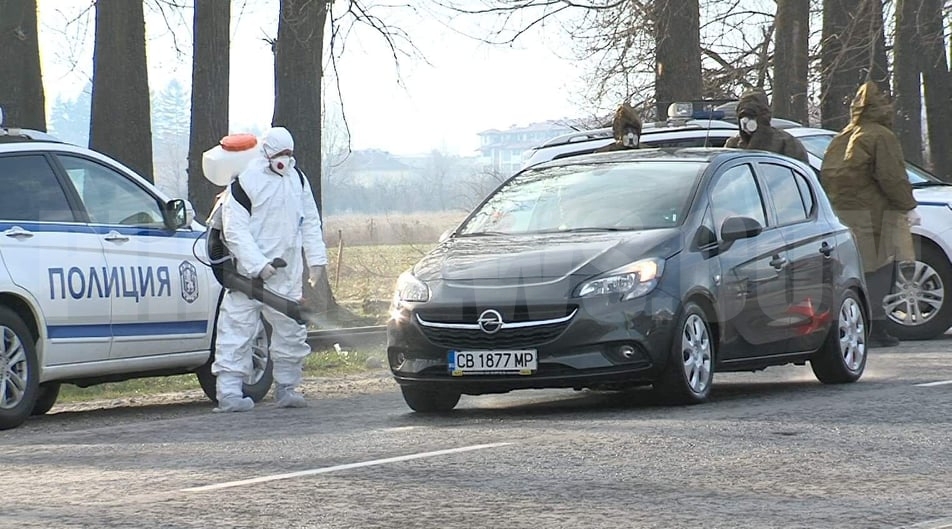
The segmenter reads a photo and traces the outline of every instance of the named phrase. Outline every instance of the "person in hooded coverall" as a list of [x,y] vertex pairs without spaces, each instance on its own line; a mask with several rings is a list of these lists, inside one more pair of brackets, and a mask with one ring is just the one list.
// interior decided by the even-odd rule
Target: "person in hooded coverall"
[[772,114],[766,94],[759,90],[753,90],[744,93],[739,99],[736,109],[739,122],[739,133],[726,141],[725,147],[768,151],[784,155],[808,163],[808,155],[800,141],[785,131],[776,128],[771,125]]
[[617,108],[613,118],[612,125],[614,142],[605,146],[595,150],[595,152],[610,152],[614,151],[638,148],[643,125],[641,120],[636,111],[627,101]]
[[[327,261],[320,216],[309,184],[302,182],[296,170],[293,155],[294,143],[291,134],[284,127],[273,127],[259,141],[259,153],[238,176],[238,182],[250,200],[250,212],[230,194],[222,206],[222,233],[230,252],[235,256],[237,270],[243,276],[262,279],[266,289],[293,300],[301,299],[303,273],[302,248],[309,267],[309,282],[315,284],[322,277]],[[310,350],[306,342],[306,327],[271,307],[236,291],[227,290],[221,303],[212,373],[216,375],[217,411],[248,411],[254,407],[253,399],[243,396],[243,382],[253,371],[251,346],[262,314],[272,326],[270,352],[275,383],[274,396],[278,407],[304,407],[307,402],[298,390],[303,375],[303,363]],[[288,264],[283,268],[275,268],[271,263],[278,257]]]
[[893,346],[900,341],[887,333],[883,325],[886,319],[883,299],[893,286],[896,261],[914,261],[915,255],[910,226],[919,224],[921,220],[915,209],[917,205],[907,176],[901,144],[892,130],[893,109],[887,98],[873,82],[866,82],[858,90],[851,104],[851,121],[831,142],[827,148],[821,168],[821,184],[838,216],[853,232],[860,250],[870,299],[872,322],[869,339],[871,346]]

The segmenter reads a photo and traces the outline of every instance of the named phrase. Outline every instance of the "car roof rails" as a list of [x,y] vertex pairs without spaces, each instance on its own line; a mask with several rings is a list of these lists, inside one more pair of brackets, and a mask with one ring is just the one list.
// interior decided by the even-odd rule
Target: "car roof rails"
[[0,107],[0,143],[10,143],[28,141],[41,141],[61,143],[60,140],[45,132],[31,129],[24,129],[12,127],[2,127],[4,117],[2,107]]

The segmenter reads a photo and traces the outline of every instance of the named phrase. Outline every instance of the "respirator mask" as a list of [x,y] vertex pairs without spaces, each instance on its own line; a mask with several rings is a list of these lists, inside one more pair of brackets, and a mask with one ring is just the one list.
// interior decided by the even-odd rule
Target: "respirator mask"
[[624,146],[628,148],[637,148],[639,145],[640,138],[637,130],[632,128],[626,128],[621,138]]
[[272,171],[282,176],[286,176],[295,167],[295,160],[293,156],[293,152],[288,150],[284,150],[268,157],[269,165]]
[[758,124],[755,117],[744,116],[739,119],[739,125],[741,132],[749,134],[755,133],[758,127]]

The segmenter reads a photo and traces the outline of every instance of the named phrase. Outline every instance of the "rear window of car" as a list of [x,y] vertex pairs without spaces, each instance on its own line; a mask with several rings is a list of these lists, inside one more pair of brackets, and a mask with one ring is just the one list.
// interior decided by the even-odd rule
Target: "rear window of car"
[[[822,160],[829,145],[835,135],[833,134],[816,134],[818,135],[804,136],[798,138],[808,152]],[[908,179],[912,185],[916,185],[942,183],[939,179],[916,166],[906,162],[906,171]]]
[[639,160],[614,163],[580,164],[527,171],[511,179],[476,209],[460,231],[460,235],[495,233],[509,234],[543,232],[640,230],[673,227],[681,224],[700,175],[707,165],[705,161],[677,161]]

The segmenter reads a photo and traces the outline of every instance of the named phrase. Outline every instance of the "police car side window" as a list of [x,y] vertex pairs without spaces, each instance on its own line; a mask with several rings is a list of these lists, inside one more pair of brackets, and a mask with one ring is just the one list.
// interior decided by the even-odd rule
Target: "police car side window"
[[74,215],[70,207],[65,194],[52,168],[42,154],[0,156],[0,219],[16,221],[70,222],[74,220]]
[[82,200],[92,223],[153,228],[164,228],[162,210],[157,199],[121,173],[106,166],[85,158],[59,154],[58,156],[75,188]]

